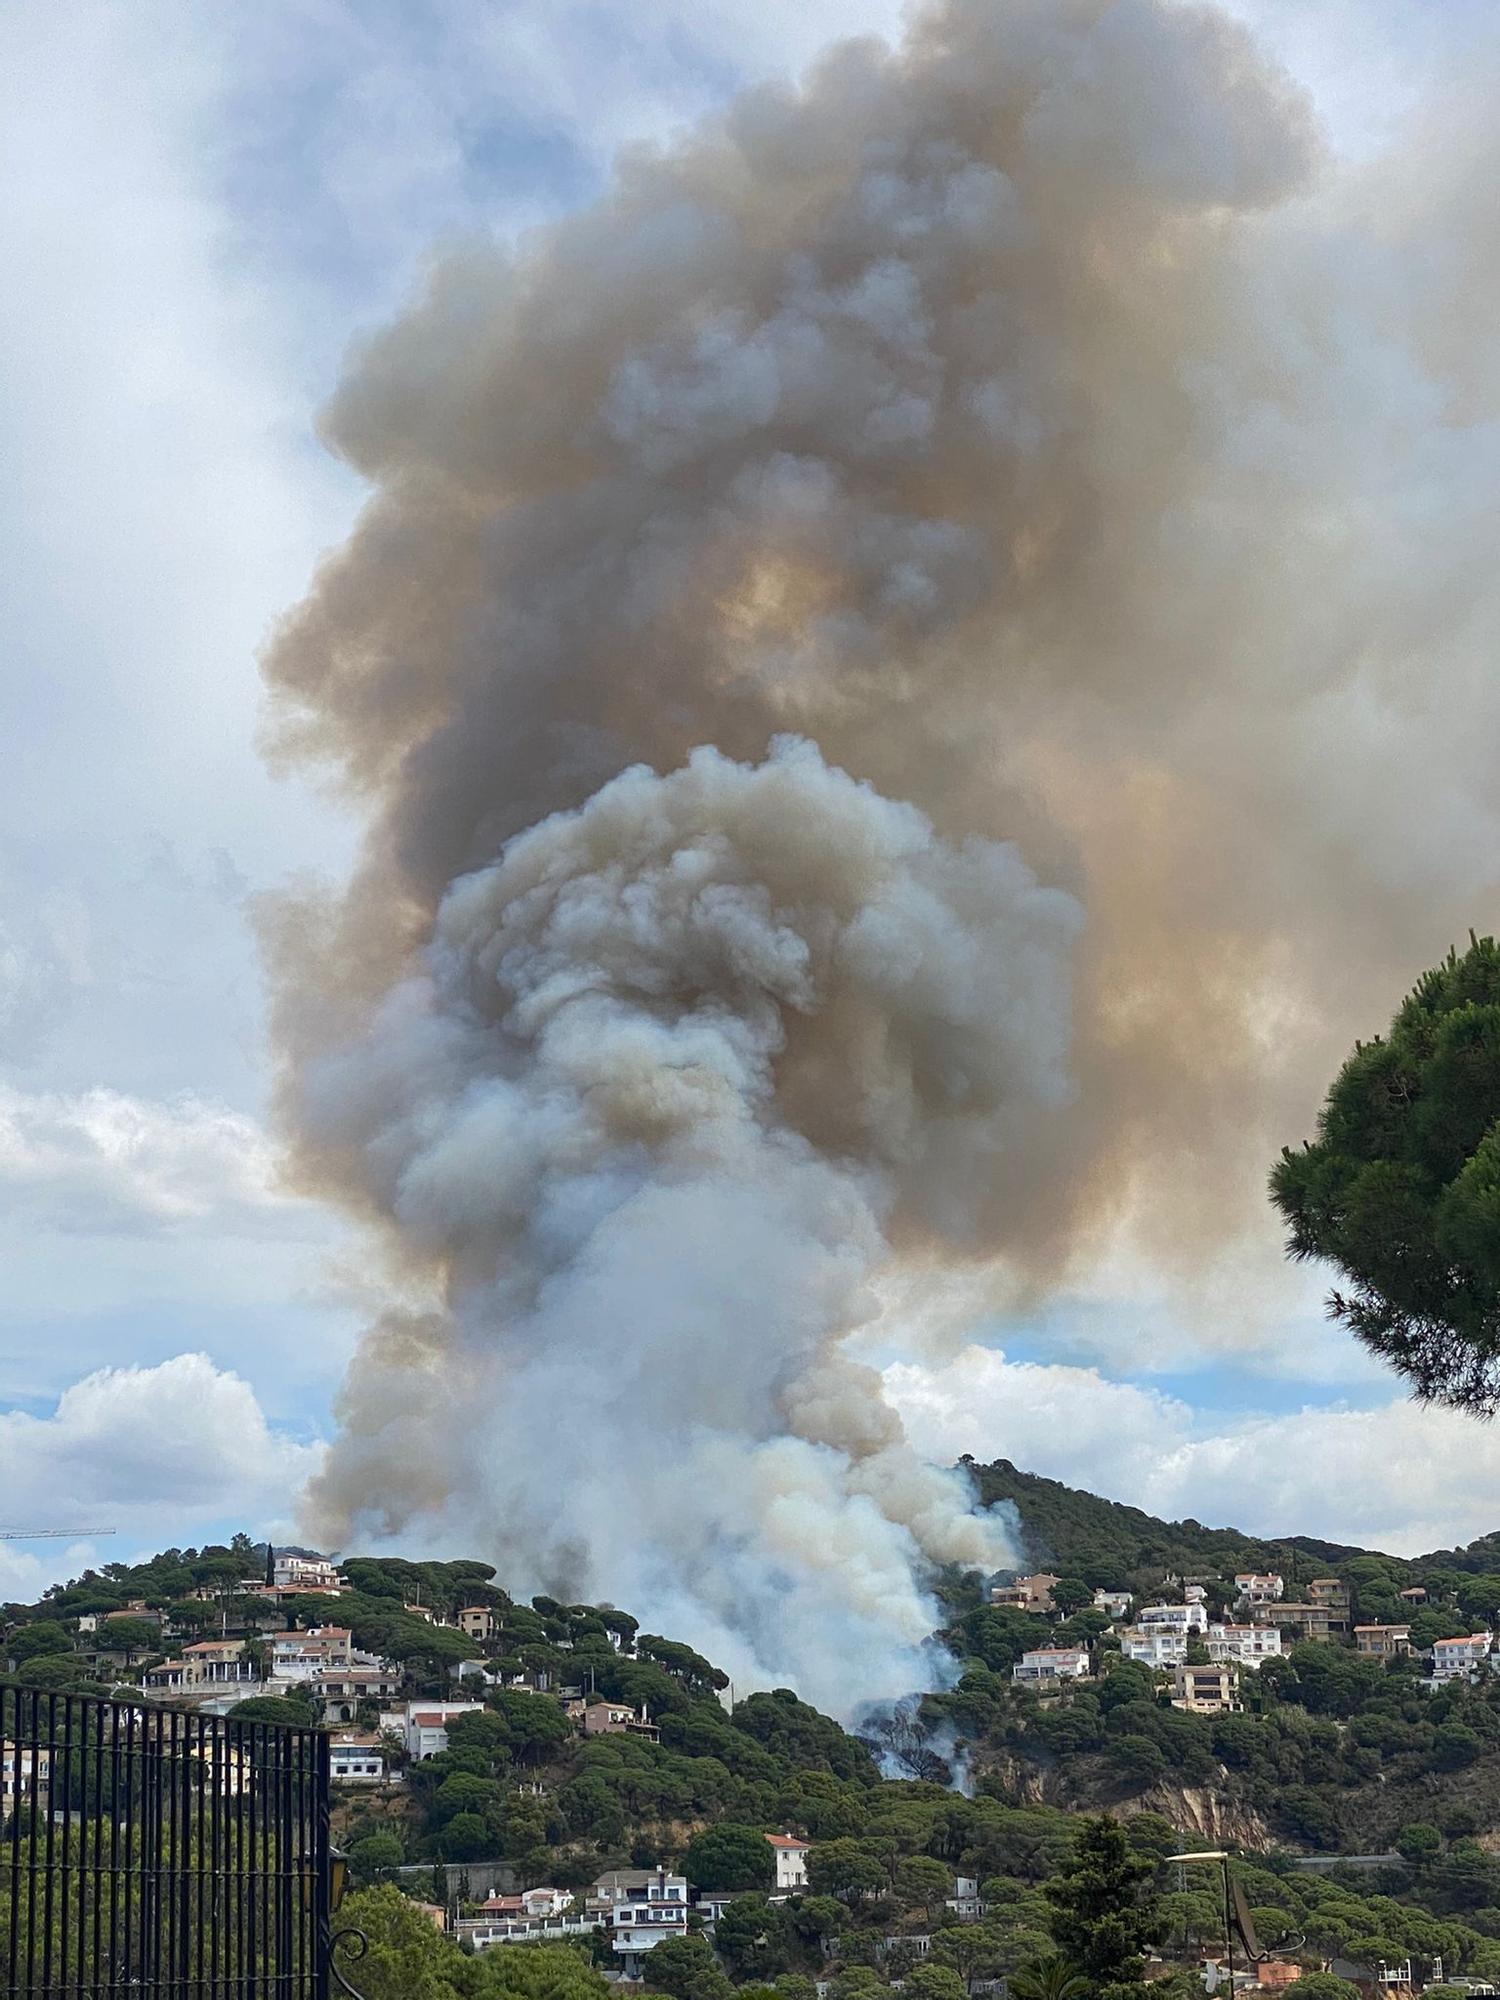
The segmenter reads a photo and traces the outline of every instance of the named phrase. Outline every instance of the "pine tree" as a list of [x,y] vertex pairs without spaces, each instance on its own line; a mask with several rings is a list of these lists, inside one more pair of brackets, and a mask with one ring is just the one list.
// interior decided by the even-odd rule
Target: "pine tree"
[[1119,1824],[1106,1815],[1082,1820],[1069,1864],[1044,1890],[1052,1909],[1050,1928],[1061,1953],[1078,1967],[1101,2000],[1140,2000],[1144,1992],[1144,1950],[1159,1939],[1162,1928],[1157,1898],[1147,1890],[1155,1865],[1135,1852]]

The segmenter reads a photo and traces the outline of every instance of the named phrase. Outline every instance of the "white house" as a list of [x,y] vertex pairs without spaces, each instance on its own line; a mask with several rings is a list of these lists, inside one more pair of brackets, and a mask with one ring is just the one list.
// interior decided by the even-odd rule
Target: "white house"
[[1185,1634],[1201,1634],[1207,1631],[1209,1621],[1207,1611],[1202,1600],[1179,1604],[1167,1603],[1142,1607],[1136,1614],[1136,1624],[1141,1627],[1166,1629]]
[[331,1667],[349,1668],[353,1659],[352,1634],[349,1629],[336,1627],[316,1627],[311,1630],[278,1634],[271,1642],[269,1656],[270,1676],[278,1681],[305,1682],[312,1681],[321,1670]]
[[1433,1644],[1433,1682],[1442,1682],[1458,1678],[1473,1678],[1483,1671],[1491,1653],[1493,1636],[1488,1632],[1437,1640]]
[[979,1892],[979,1882],[977,1878],[959,1875],[955,1878],[953,1895],[946,1899],[946,1906],[959,1921],[978,1921],[984,1916],[986,1909]]
[[1013,1681],[1020,1683],[1059,1680],[1079,1680],[1091,1677],[1091,1662],[1087,1648],[1073,1647],[1069,1648],[1043,1648],[1026,1651],[1012,1669]]
[[1234,1663],[1257,1670],[1263,1659],[1283,1656],[1282,1631],[1278,1626],[1268,1625],[1224,1623],[1209,1625],[1205,1643],[1211,1661]]
[[274,1587],[311,1591],[326,1590],[337,1592],[342,1584],[335,1564],[321,1557],[309,1558],[289,1555],[274,1557],[272,1581]]
[[1131,1592],[1124,1590],[1096,1589],[1093,1600],[1094,1608],[1105,1611],[1112,1620],[1122,1619],[1127,1614],[1131,1601]]
[[774,1850],[775,1864],[775,1889],[782,1892],[799,1891],[807,1887],[806,1858],[810,1843],[793,1835],[777,1833],[764,1836]]
[[447,1724],[461,1715],[482,1712],[485,1704],[473,1701],[439,1703],[419,1700],[407,1703],[404,1708],[380,1713],[379,1724],[382,1733],[389,1732],[400,1737],[412,1761],[422,1761],[446,1751],[448,1747]]
[[1173,1666],[1186,1660],[1187,1633],[1169,1626],[1137,1627],[1124,1628],[1120,1634],[1122,1656],[1157,1669]]
[[337,1781],[368,1784],[385,1782],[388,1776],[387,1755],[377,1738],[367,1734],[347,1732],[333,1737],[329,1751],[330,1777]]
[[474,1917],[458,1919],[454,1934],[479,1950],[492,1945],[522,1941],[545,1941],[582,1935],[602,1927],[602,1914],[596,1909],[587,1913],[575,1911],[573,1893],[548,1887],[515,1894],[488,1897]]
[[608,1925],[612,1948],[625,1959],[627,1976],[637,1976],[641,1958],[666,1938],[687,1936],[688,1892],[685,1876],[669,1874],[661,1868],[646,1871],[614,1870],[598,1880],[591,1902]]
[[1238,1573],[1233,1579],[1240,1602],[1254,1604],[1282,1600],[1285,1588],[1283,1576],[1275,1573]]

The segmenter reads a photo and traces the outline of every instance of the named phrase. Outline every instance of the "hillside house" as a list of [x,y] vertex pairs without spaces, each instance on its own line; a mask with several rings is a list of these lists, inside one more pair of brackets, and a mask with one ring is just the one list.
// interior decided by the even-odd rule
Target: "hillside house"
[[221,1639],[198,1642],[183,1648],[180,1657],[170,1658],[148,1669],[142,1678],[144,1687],[163,1694],[190,1694],[222,1687],[233,1687],[245,1694],[261,1685],[254,1659],[247,1657],[247,1642],[242,1639]]
[[945,1907],[961,1922],[978,1922],[986,1915],[986,1906],[981,1897],[978,1878],[959,1875],[955,1878],[953,1895],[946,1899]]
[[1262,1961],[1256,1968],[1258,1989],[1263,1992],[1280,1992],[1300,1978],[1305,1968],[1292,1961],[1270,1959]]
[[1342,1579],[1335,1577],[1315,1579],[1307,1585],[1305,1594],[1308,1602],[1330,1611],[1347,1613],[1351,1605],[1351,1596],[1349,1587]]
[[315,1592],[324,1591],[334,1595],[344,1587],[335,1564],[322,1557],[288,1556],[275,1556],[272,1566],[271,1584],[273,1588]]
[[1486,1632],[1434,1641],[1432,1678],[1435,1684],[1461,1678],[1473,1679],[1485,1670],[1491,1654],[1493,1642],[1491,1633]]
[[1129,1590],[1119,1590],[1096,1589],[1093,1600],[1094,1608],[1105,1612],[1113,1622],[1123,1619],[1128,1613],[1132,1599]]
[[539,1887],[516,1894],[493,1894],[486,1899],[472,1918],[458,1919],[454,1934],[478,1949],[497,1944],[522,1941],[544,1941],[582,1935],[601,1927],[602,1916],[599,1911],[586,1912],[575,1908],[577,1899],[572,1892],[551,1887]]
[[385,1783],[389,1775],[387,1755],[377,1736],[362,1732],[345,1732],[333,1735],[329,1748],[330,1777],[335,1781],[364,1784]]
[[1218,1662],[1207,1666],[1181,1663],[1174,1667],[1171,1707],[1190,1713],[1208,1715],[1238,1711],[1242,1705],[1238,1696],[1238,1669],[1230,1663]]
[[1411,1650],[1409,1626],[1402,1624],[1372,1624],[1355,1626],[1354,1633],[1357,1652],[1367,1657],[1387,1660],[1408,1655]]
[[1180,1604],[1166,1603],[1141,1607],[1137,1612],[1135,1622],[1138,1627],[1150,1630],[1160,1629],[1174,1631],[1185,1635],[1206,1633],[1209,1622],[1207,1611],[1201,1599]]
[[1402,1590],[1399,1594],[1400,1601],[1414,1608],[1426,1604],[1428,1597],[1427,1589],[1420,1586],[1414,1586]]
[[1251,1606],[1252,1621],[1283,1627],[1300,1627],[1310,1641],[1324,1642],[1347,1631],[1347,1614],[1329,1606],[1308,1602],[1268,1602]]
[[295,1682],[310,1682],[322,1671],[329,1668],[349,1668],[353,1663],[352,1632],[344,1627],[316,1627],[307,1631],[279,1634],[271,1641],[268,1651],[270,1676],[278,1681]]
[[1122,1629],[1120,1633],[1122,1657],[1140,1662],[1154,1669],[1170,1667],[1185,1661],[1188,1642],[1187,1633],[1169,1626],[1142,1627],[1136,1626]]
[[615,1870],[599,1878],[588,1904],[605,1919],[613,1949],[625,1959],[626,1976],[637,1976],[643,1956],[665,1939],[687,1936],[688,1894],[686,1878],[659,1867],[654,1870]]
[[609,1734],[632,1734],[658,1742],[660,1733],[643,1708],[638,1712],[631,1704],[590,1696],[577,1698],[564,1702],[564,1712],[577,1722],[586,1736]]
[[221,1639],[194,1642],[182,1648],[182,1657],[194,1670],[196,1684],[206,1686],[258,1682],[259,1676],[255,1661],[247,1655],[247,1642],[242,1639]]
[[808,1886],[806,1859],[810,1842],[784,1832],[764,1836],[774,1850],[775,1864],[775,1889],[783,1893],[803,1891]]
[[141,1681],[145,1688],[160,1693],[183,1693],[201,1685],[192,1665],[182,1658],[169,1658],[146,1670]]
[[1017,1609],[1032,1613],[1051,1614],[1055,1609],[1052,1591],[1061,1578],[1050,1573],[1037,1573],[1032,1575],[1019,1577],[1010,1585],[992,1585],[989,1594],[989,1601],[998,1607]]
[[741,1892],[730,1890],[700,1890],[695,1892],[692,1905],[693,1912],[707,1928],[715,1924],[727,1908]]
[[1012,1680],[1019,1683],[1051,1682],[1091,1678],[1091,1661],[1087,1647],[1052,1647],[1028,1650],[1012,1668]]
[[513,1894],[492,1894],[479,1907],[479,1914],[521,1916],[536,1920],[563,1915],[570,1912],[576,1899],[574,1892],[550,1886],[539,1886]]
[[1211,1661],[1233,1663],[1256,1670],[1264,1659],[1281,1657],[1283,1652],[1282,1632],[1278,1626],[1267,1624],[1226,1624],[1210,1624],[1204,1644]]
[[494,1638],[499,1630],[499,1624],[492,1607],[476,1605],[460,1608],[455,1616],[455,1623],[466,1636],[478,1643],[483,1643]]
[[401,1668],[385,1663],[365,1660],[363,1656],[356,1655],[354,1664],[347,1667],[332,1667],[318,1670],[307,1685],[315,1700],[319,1702],[324,1720],[352,1722],[361,1702],[392,1698],[399,1695],[403,1682]]
[[1233,1580],[1239,1600],[1246,1604],[1259,1604],[1282,1600],[1285,1587],[1283,1576],[1276,1573],[1247,1573],[1236,1573]]
[[381,1732],[393,1734],[400,1738],[410,1759],[419,1762],[446,1751],[448,1747],[447,1724],[461,1715],[482,1712],[484,1704],[476,1701],[439,1703],[434,1701],[410,1701],[402,1708],[380,1713],[379,1724]]

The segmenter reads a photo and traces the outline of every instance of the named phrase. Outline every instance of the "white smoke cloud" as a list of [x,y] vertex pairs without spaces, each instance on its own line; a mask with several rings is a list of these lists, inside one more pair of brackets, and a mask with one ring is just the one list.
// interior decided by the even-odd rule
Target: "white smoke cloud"
[[511,1579],[645,1606],[748,1682],[792,1681],[829,1705],[846,1705],[851,1645],[872,1693],[899,1694],[914,1680],[934,1616],[919,1579],[929,1562],[998,1565],[1005,1548],[957,1476],[926,1467],[909,1451],[875,1373],[841,1358],[839,1344],[873,1307],[867,1281],[886,1256],[885,1230],[903,1216],[962,1239],[991,1156],[1016,1145],[1063,1093],[1070,947],[1080,916],[1071,898],[1039,886],[1011,849],[983,841],[948,848],[923,816],[828,768],[810,744],[786,739],[755,767],[701,749],[676,773],[627,770],[578,811],[553,815],[445,896],[422,970],[390,995],[369,1041],[311,1066],[304,1081],[325,1141],[355,1151],[403,1249],[444,1276],[445,1314],[408,1353],[400,1392],[356,1369],[345,1398],[346,1433],[316,1491],[326,1536],[342,1543],[374,1510],[396,1519],[447,1497]]

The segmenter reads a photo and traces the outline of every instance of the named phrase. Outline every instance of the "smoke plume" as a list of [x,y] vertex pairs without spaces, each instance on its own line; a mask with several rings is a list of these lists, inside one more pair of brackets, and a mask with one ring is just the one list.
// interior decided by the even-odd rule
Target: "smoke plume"
[[366,513],[270,651],[283,753],[331,763],[369,815],[364,860],[344,892],[284,906],[271,925],[283,1115],[300,1183],[369,1223],[394,1301],[355,1359],[314,1513],[322,1534],[454,1535],[564,1596],[613,1596],[752,1679],[786,1679],[835,1708],[912,1684],[933,1562],[994,1563],[1003,1544],[952,1476],[921,1466],[848,1341],[882,1306],[960,1271],[991,1301],[1052,1292],[1121,1254],[1199,1284],[1251,1227],[1277,1252],[1260,1193],[1265,1161],[1302,1129],[1335,1056],[1495,890],[1491,538],[1494,248],[1483,110],[1358,173],[1326,159],[1302,93],[1223,15],[1169,0],[953,0],[914,22],[905,44],[837,47],[798,89],[758,89],[672,149],[629,154],[600,203],[522,244],[447,255],[412,310],[358,355],[326,418],[329,441],[372,485]]

